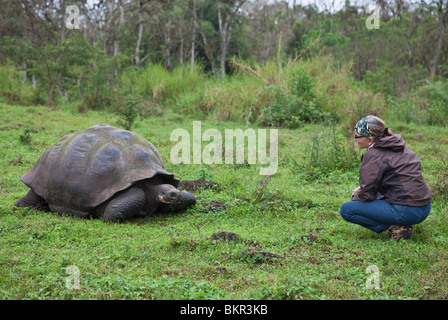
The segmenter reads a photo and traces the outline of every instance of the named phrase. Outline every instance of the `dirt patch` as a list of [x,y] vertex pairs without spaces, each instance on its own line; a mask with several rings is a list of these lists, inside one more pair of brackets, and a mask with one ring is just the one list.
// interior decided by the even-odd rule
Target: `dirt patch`
[[179,188],[183,189],[190,192],[194,192],[200,189],[209,189],[221,186],[218,183],[210,181],[204,180],[182,180],[180,181],[179,182]]
[[273,262],[277,260],[282,260],[284,257],[280,255],[262,250],[258,248],[252,248],[244,250],[240,253],[240,254],[242,258],[250,260],[256,263],[260,263]]
[[308,243],[312,243],[321,241],[324,242],[324,238],[323,240],[322,237],[318,236],[315,234],[312,233],[319,233],[319,232],[324,229],[320,227],[316,227],[318,228],[314,228],[314,229],[310,234],[306,234],[301,236],[301,240]]
[[319,239],[319,237],[314,235],[303,235],[302,237],[301,235],[301,240],[304,241],[312,243]]
[[21,125],[23,124],[13,124],[9,126],[0,127],[0,131],[13,130],[18,129],[23,126]]
[[19,154],[17,155],[17,159],[14,159],[9,162],[9,163],[13,165],[17,165],[21,166],[23,164],[22,160],[22,156],[23,155]]
[[[203,180],[180,180],[178,187],[179,189],[194,193],[194,192],[202,189],[206,189],[219,188],[220,184],[211,181]],[[211,213],[227,209],[227,204],[223,202],[212,201],[207,203],[202,203],[203,210],[207,213]]]
[[219,267],[215,267],[215,272],[221,274],[223,274],[227,272],[227,269],[223,267],[217,266]]
[[241,237],[237,234],[232,232],[218,231],[220,232],[216,232],[212,235],[211,240],[218,240],[230,242],[239,240],[240,238]]
[[247,262],[259,264],[264,263],[279,263],[279,261],[284,259],[285,257],[277,254],[265,251],[258,247],[257,248],[258,244],[250,240],[246,240],[241,238],[238,234],[231,232],[221,231],[217,231],[211,236],[210,240],[226,242],[231,243],[231,242],[237,242],[244,243],[252,247],[243,250],[240,253],[240,258]]
[[203,207],[207,213],[211,212],[224,211],[227,209],[227,205],[223,202],[219,202],[211,201],[212,202],[202,204]]

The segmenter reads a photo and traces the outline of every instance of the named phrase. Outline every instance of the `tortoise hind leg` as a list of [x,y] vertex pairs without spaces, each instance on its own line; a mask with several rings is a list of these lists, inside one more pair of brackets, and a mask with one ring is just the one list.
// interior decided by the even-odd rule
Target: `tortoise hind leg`
[[20,207],[26,207],[37,210],[45,208],[46,203],[44,199],[36,194],[32,189],[30,189],[25,197],[22,198],[15,202],[15,206]]
[[145,193],[141,188],[134,187],[124,191],[120,193],[111,200],[107,205],[102,216],[104,221],[109,221],[124,220],[131,217],[140,215],[140,213],[145,203]]

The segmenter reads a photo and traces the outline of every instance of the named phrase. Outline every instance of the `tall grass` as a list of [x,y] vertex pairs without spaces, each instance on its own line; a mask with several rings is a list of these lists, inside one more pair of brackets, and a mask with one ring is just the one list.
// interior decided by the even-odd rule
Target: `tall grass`
[[[83,94],[80,110],[109,108],[113,111],[118,111],[122,98],[130,95],[141,98],[144,114],[148,116],[170,112],[193,115],[193,117],[220,121],[228,120],[272,126],[298,127],[307,122],[320,122],[326,120],[333,120],[346,122],[350,125],[360,117],[368,113],[379,115],[385,104],[384,99],[379,95],[372,93],[351,77],[350,64],[339,66],[331,56],[320,56],[306,60],[292,59],[279,56],[262,65],[234,59],[230,62],[234,71],[232,75],[218,79],[211,76],[205,72],[201,64],[196,64],[192,70],[189,65],[181,65],[168,72],[161,64],[151,63],[139,68],[131,67],[123,70],[117,82],[105,81],[107,70],[99,71],[101,80],[88,82],[89,89]],[[10,66],[1,66],[0,73],[3,80],[0,86],[0,94],[10,103],[16,101],[27,106],[39,101],[39,91],[23,80],[23,73]],[[101,97],[96,96],[101,91]],[[98,91],[95,86],[102,88]],[[75,94],[72,99],[77,99]]]
[[[368,114],[380,115],[387,103],[381,95],[372,93],[361,84],[355,81],[351,75],[350,64],[338,66],[331,56],[320,56],[307,60],[299,60],[285,59],[268,61],[265,65],[251,64],[243,61],[231,60],[237,74],[227,80],[208,88],[204,97],[204,104],[208,106],[207,111],[215,117],[225,114],[231,119],[262,124],[279,125],[285,125],[291,127],[298,127],[304,122],[318,122],[329,120],[347,123],[347,127],[351,127],[359,118]],[[299,117],[299,121],[294,121],[293,117]],[[279,116],[281,121],[275,118]]]
[[317,123],[327,120],[345,122],[349,127],[361,117],[369,113],[379,115],[386,103],[381,95],[372,93],[352,78],[350,71],[351,64],[339,66],[331,56],[320,56],[307,60],[291,59],[282,57],[273,59],[264,64],[252,63],[235,59],[230,60],[234,74],[218,79],[207,75],[199,64],[192,70],[187,66],[177,66],[170,73],[160,64],[150,64],[139,69],[131,68],[125,70],[121,76],[121,83],[120,95],[134,94],[142,97],[146,103],[148,112],[162,112],[171,111],[191,114],[198,118],[221,121],[228,120],[271,126],[297,128],[308,122]]
[[5,64],[7,65],[0,65],[0,98],[4,98],[7,103],[11,103],[18,104],[27,105],[43,103],[45,101],[45,97],[41,97],[39,90],[35,88],[28,82],[24,78],[24,71],[20,71],[16,69],[13,65]]
[[133,93],[147,99],[151,99],[153,102],[170,106],[176,105],[179,98],[192,92],[198,92],[202,91],[206,81],[208,80],[208,76],[204,73],[202,68],[199,64],[195,65],[193,69],[186,65],[177,66],[170,73],[162,64],[153,64],[151,63],[146,66],[141,68],[130,68],[125,70],[121,76],[122,88],[120,93],[123,94]]
[[448,113],[448,82],[445,80],[430,80],[424,79],[418,82],[415,91],[406,96],[398,98],[389,98],[389,108],[386,113],[389,118],[399,121],[422,125],[439,126],[443,127],[447,125]]
[[[368,114],[383,116],[388,119],[433,125],[444,125],[447,116],[446,109],[448,98],[446,81],[423,82],[416,88],[414,93],[400,99],[385,98],[382,94],[374,93],[367,83],[356,81],[352,75],[350,63],[341,64],[330,55],[319,55],[309,59],[292,59],[280,55],[264,64],[234,59],[230,61],[232,74],[218,79],[205,72],[203,66],[197,63],[192,70],[189,65],[178,65],[171,71],[167,71],[162,64],[150,63],[139,68],[131,67],[123,70],[116,81],[106,82],[108,66],[98,69],[99,78],[91,77],[80,99],[75,93],[69,99],[79,99],[80,109],[102,109],[100,105],[115,112],[122,106],[118,103],[128,96],[134,96],[142,100],[142,116],[147,117],[164,114],[168,112],[203,120],[224,121],[228,120],[258,125],[297,128],[306,123],[322,123],[326,121],[335,121],[341,123],[348,133],[358,119]],[[2,65],[0,69],[0,96],[7,102],[28,105],[46,102],[38,83],[35,89],[31,84],[30,79],[23,81],[23,72],[10,65]],[[68,89],[68,92],[75,92],[78,88]]]

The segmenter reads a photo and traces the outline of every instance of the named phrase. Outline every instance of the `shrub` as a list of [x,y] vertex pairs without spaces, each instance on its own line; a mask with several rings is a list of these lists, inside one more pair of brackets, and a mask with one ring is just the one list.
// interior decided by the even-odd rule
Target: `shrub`
[[[176,67],[170,72],[165,69],[161,64],[148,64],[147,66],[139,69],[135,68],[130,68],[124,71],[121,77],[122,87],[120,91],[120,95],[136,94],[155,103],[165,106],[176,106],[183,105],[182,100],[185,94],[190,100],[192,92],[201,91],[205,81],[207,78],[203,72],[201,65],[196,65],[191,71],[190,66],[185,65]],[[198,102],[194,98],[193,102]]]
[[21,134],[19,138],[22,143],[27,145],[31,145],[32,138],[31,137],[30,130],[27,128],[25,128],[23,132],[23,134]]
[[272,103],[266,108],[265,113],[261,118],[261,123],[270,126],[294,128],[300,127],[302,125],[306,122],[314,122],[320,120],[322,117],[322,112],[317,107],[314,100],[308,100],[302,96],[298,96],[294,94],[289,94],[282,88],[274,88],[275,94]]
[[299,67],[291,70],[287,76],[288,80],[286,86],[278,87],[274,87],[274,96],[271,104],[266,108],[265,113],[260,120],[269,126],[282,126],[292,128],[300,127],[306,122],[318,122],[324,119],[324,114],[321,109],[318,101],[314,82],[309,73],[306,69]]
[[351,170],[359,166],[358,155],[355,149],[352,148],[350,142],[346,139],[344,135],[339,132],[341,129],[337,126],[335,122],[327,121],[323,124],[326,129],[312,134],[311,139],[305,151],[305,157],[302,170],[308,180],[313,180],[327,175],[331,172],[337,170]]
[[44,99],[41,99],[39,90],[33,88],[31,84],[23,80],[24,76],[23,71],[18,70],[13,66],[8,64],[6,65],[0,65],[0,96],[5,97],[7,103],[15,103],[24,105],[28,105],[42,103]]
[[401,98],[389,98],[390,107],[387,113],[389,119],[393,118],[395,120],[409,123],[410,122],[421,125],[433,125],[446,126],[446,119],[448,119],[448,82],[440,81],[431,82],[427,80],[423,80],[415,91]]
[[92,63],[92,68],[87,71],[85,75],[82,76],[75,87],[74,93],[78,94],[83,105],[82,108],[86,109],[103,110],[113,106],[116,104],[117,96],[118,79],[114,75],[114,70],[116,62],[113,58],[109,57],[103,52],[97,50],[94,53],[94,63]]
[[132,95],[128,95],[121,99],[120,106],[117,112],[119,116],[118,125],[122,126],[127,130],[131,130],[135,121],[139,115],[141,115],[142,110],[141,103],[142,102],[140,97]]
[[447,202],[448,200],[448,164],[446,160],[442,160],[442,164],[441,165],[437,171],[435,184],[433,186],[434,197],[442,201]]
[[420,106],[426,113],[426,123],[430,125],[435,125],[446,126],[446,119],[448,119],[448,82],[442,81],[437,81],[431,82],[427,81],[425,85],[419,87],[414,95],[416,101]]

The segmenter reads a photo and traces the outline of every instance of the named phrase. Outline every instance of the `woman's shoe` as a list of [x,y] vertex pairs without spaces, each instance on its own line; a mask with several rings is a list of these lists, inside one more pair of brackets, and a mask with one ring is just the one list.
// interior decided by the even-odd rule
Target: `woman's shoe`
[[389,228],[389,238],[395,241],[399,241],[401,239],[408,239],[414,231],[414,227],[413,226],[405,225],[406,226],[391,225]]

